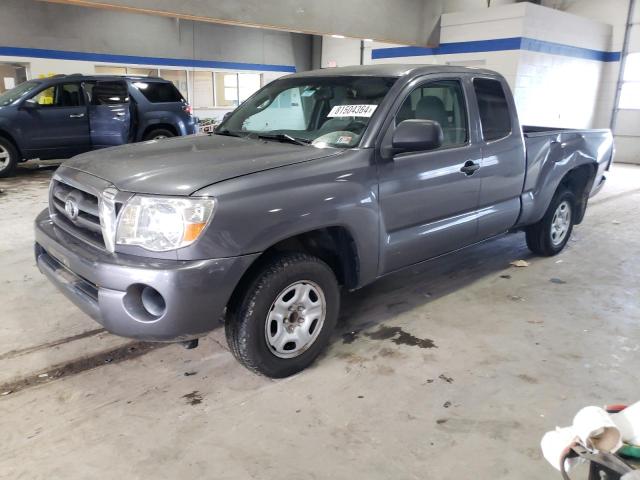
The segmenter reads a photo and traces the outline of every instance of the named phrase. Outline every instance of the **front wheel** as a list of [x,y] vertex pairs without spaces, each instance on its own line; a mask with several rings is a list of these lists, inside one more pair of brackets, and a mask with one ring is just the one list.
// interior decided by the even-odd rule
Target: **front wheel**
[[0,136],[0,178],[5,178],[12,175],[18,163],[18,152],[14,145],[8,140]]
[[301,253],[279,255],[260,270],[235,309],[231,309],[225,325],[226,336],[232,353],[244,366],[257,373],[274,378],[286,377],[301,371],[311,364],[327,345],[337,320],[339,308],[339,287],[333,272],[326,263],[316,257]]
[[537,223],[526,228],[526,239],[528,248],[534,253],[545,256],[553,256],[563,250],[570,238],[574,224],[576,204],[574,194],[565,188],[557,192],[543,218]]

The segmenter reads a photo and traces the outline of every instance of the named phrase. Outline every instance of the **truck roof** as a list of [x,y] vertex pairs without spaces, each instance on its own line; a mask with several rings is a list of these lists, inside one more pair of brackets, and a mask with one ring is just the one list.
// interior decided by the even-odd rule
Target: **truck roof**
[[486,69],[445,65],[413,64],[376,64],[372,65],[367,65],[327,68],[319,69],[293,74],[297,77],[338,76],[361,76],[384,77],[400,77],[411,74],[446,73],[479,73],[500,76],[497,72]]

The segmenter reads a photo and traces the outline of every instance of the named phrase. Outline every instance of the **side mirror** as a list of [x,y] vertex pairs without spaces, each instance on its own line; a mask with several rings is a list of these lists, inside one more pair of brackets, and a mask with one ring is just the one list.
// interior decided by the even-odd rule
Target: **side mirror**
[[398,152],[431,150],[440,147],[443,141],[443,131],[441,126],[438,122],[430,120],[412,119],[403,121],[397,126],[392,138],[392,147]]
[[27,99],[21,104],[21,108],[26,109],[34,109],[38,108],[38,103],[33,99]]

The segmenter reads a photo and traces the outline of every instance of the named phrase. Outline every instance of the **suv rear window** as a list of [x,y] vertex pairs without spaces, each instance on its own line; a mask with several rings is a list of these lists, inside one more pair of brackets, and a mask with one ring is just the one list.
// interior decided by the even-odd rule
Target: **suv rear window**
[[172,83],[166,82],[135,82],[133,85],[142,93],[149,102],[154,103],[179,102],[185,101],[183,97],[176,87]]

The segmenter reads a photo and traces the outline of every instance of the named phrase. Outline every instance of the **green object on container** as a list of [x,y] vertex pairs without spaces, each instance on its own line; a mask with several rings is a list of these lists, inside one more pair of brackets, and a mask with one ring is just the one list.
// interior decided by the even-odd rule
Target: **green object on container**
[[616,453],[621,456],[626,457],[634,458],[636,459],[640,459],[640,447],[627,444],[624,444]]

